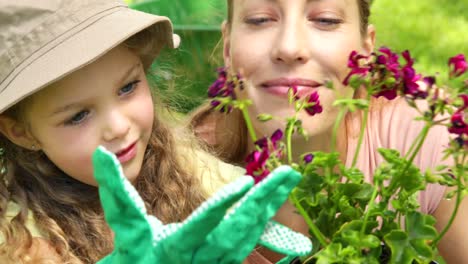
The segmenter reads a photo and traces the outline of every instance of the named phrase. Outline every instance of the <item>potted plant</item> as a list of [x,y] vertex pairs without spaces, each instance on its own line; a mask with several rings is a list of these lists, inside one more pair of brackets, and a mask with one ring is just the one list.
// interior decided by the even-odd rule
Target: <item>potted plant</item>
[[[223,68],[218,70],[218,79],[207,91],[214,109],[227,113],[236,108],[242,112],[251,138],[256,148],[246,159],[246,172],[259,182],[279,165],[288,164],[303,175],[303,181],[291,192],[290,199],[308,224],[314,249],[308,257],[300,259],[304,263],[430,263],[436,255],[438,243],[447,231],[453,221],[466,189],[465,183],[468,179],[468,126],[465,119],[468,113],[468,81],[460,82],[461,77],[467,70],[467,64],[463,54],[450,58],[449,90],[445,84],[436,84],[436,77],[423,77],[416,73],[413,67],[414,60],[406,50],[402,54],[403,60],[389,48],[383,47],[368,57],[352,52],[349,57],[350,72],[343,83],[357,89],[365,89],[365,98],[337,100],[334,105],[340,109],[337,125],[347,112],[362,111],[364,116],[358,145],[351,166],[346,166],[340,161],[338,152],[309,152],[302,155],[299,161],[293,161],[291,139],[294,132],[307,136],[297,115],[302,110],[312,116],[322,113],[319,95],[315,92],[303,98],[298,98],[296,87],[289,87],[289,102],[296,109],[296,115],[286,119],[285,131],[278,130],[270,136],[258,139],[252,126],[247,110],[252,101],[236,99],[236,89],[243,89],[243,81],[240,75]],[[374,171],[373,182],[365,182],[363,173],[355,165],[363,138],[371,97],[383,97],[391,100],[398,96],[404,97],[409,105],[422,113],[417,122],[423,122],[424,126],[408,152],[403,155],[394,149],[378,149],[385,162]],[[430,215],[419,212],[417,194],[431,183],[457,187],[447,198],[456,199],[456,207],[447,226],[439,233],[435,229],[435,219]],[[422,171],[412,163],[432,126],[445,126],[453,136],[446,150],[446,158],[454,158],[453,166],[438,166],[435,171]],[[267,122],[274,117],[266,113],[256,117],[261,121]],[[426,110],[419,109],[417,101],[425,100],[428,106]],[[332,140],[332,151],[336,143]],[[326,85],[333,90],[331,84]]]

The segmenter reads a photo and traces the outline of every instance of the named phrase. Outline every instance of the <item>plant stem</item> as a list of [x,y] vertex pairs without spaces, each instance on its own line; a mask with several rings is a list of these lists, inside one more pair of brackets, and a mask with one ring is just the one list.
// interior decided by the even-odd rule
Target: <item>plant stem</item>
[[407,159],[409,154],[412,153],[417,144],[419,144],[420,138],[421,138],[423,134],[421,132],[415,139],[410,147],[410,148],[406,154],[405,157],[405,159]]
[[296,116],[292,120],[288,121],[288,125],[286,133],[286,140],[288,159],[288,164],[292,164],[292,144],[291,142],[292,138],[292,134],[294,127],[294,125],[297,119]]
[[400,175],[404,175],[404,173],[408,170],[417,154],[421,148],[428,134],[429,130],[431,127],[431,123],[427,124],[426,124],[421,132],[421,134],[422,135],[418,136],[419,140],[417,145],[410,157],[406,166]]
[[251,121],[250,117],[246,108],[245,107],[241,107],[238,109],[240,109],[243,115],[245,122],[246,125],[249,132],[251,138],[253,142],[256,142],[257,140],[256,134]]
[[325,237],[315,224],[313,222],[305,210],[297,199],[294,191],[290,196],[295,206],[303,217],[312,232],[312,233],[317,239],[323,247],[329,246],[328,245],[328,244],[325,238]]
[[336,139],[337,131],[340,125],[342,120],[344,117],[346,113],[346,109],[344,107],[342,108],[341,108],[339,113],[338,114],[337,119],[335,122],[333,129],[331,143],[331,151],[334,152],[335,152],[336,148]]
[[378,186],[375,186],[374,190],[372,194],[371,199],[364,217],[363,224],[361,230],[361,238],[364,234],[367,223],[370,212],[370,211],[374,205],[375,201],[376,197],[377,199],[378,190]]
[[[448,223],[433,242],[434,243],[431,244],[436,246],[446,233],[453,223],[458,212],[459,207],[462,200],[462,184],[461,179],[464,178],[464,170],[461,170],[461,174],[457,178],[457,192],[455,208],[454,209]],[[464,162],[466,158],[466,154],[464,154],[462,160],[462,165],[460,166],[463,166],[463,162]],[[459,166],[459,163],[455,165]]]
[[[357,162],[358,155],[360,151],[360,147],[361,147],[365,131],[367,125],[367,121],[369,112],[369,107],[367,107],[364,111],[364,115],[361,127],[360,134],[358,142],[355,153],[353,158],[352,165],[351,167],[355,167],[355,166]],[[366,100],[369,102],[371,98],[371,94],[369,93],[367,93]]]

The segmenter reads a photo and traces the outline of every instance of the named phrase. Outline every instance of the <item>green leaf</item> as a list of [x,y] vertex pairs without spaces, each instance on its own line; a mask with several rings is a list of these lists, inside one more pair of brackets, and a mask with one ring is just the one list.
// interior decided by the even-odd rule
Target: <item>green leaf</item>
[[354,199],[360,200],[366,202],[367,202],[371,199],[372,195],[373,192],[376,187],[373,186],[373,185],[366,183],[362,183],[364,184],[360,184],[360,190],[356,193],[353,196]]
[[343,239],[351,245],[361,248],[365,248],[367,249],[380,247],[380,242],[379,238],[374,235],[361,235],[360,231],[352,230],[346,230],[346,231],[342,233],[342,235]]
[[316,255],[317,256],[317,260],[316,264],[324,264],[339,263],[343,263],[343,259],[341,255],[342,247],[342,245],[337,243],[332,243]]
[[392,254],[390,262],[391,263],[405,264],[406,263],[410,264],[415,258],[415,254],[409,242],[408,235],[404,231],[400,230],[394,230],[385,236],[385,240],[387,244],[390,248]]
[[[418,168],[412,164],[408,165],[408,161],[403,157],[401,157],[399,152],[395,150],[391,149],[387,149],[379,148],[378,151],[386,161],[390,167],[390,172],[387,167],[387,171],[391,176],[391,182],[390,186],[394,187],[400,187],[407,191],[407,192],[411,194],[419,190],[425,189],[424,178],[419,168]],[[394,191],[392,188],[388,190],[390,193]]]
[[343,166],[341,169],[342,171],[343,176],[350,180],[351,182],[356,183],[362,183],[364,180],[364,175],[361,170],[360,170],[356,168],[347,168]]
[[423,214],[419,212],[410,212],[406,217],[406,232],[402,230],[394,230],[392,231],[384,237],[385,241],[390,248],[392,253],[392,255],[390,263],[412,263],[413,259],[419,262],[427,262],[433,259],[435,254],[433,250],[428,244],[437,237],[437,230],[434,228],[435,220],[432,216]]

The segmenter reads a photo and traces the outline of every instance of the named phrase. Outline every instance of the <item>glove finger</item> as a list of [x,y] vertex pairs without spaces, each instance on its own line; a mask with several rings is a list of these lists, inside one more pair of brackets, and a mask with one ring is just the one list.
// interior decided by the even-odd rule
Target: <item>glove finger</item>
[[[104,147],[100,146],[96,150],[93,155],[94,176],[98,183],[99,191],[103,205],[109,211],[115,210],[120,211],[120,206],[124,207],[132,217],[142,218],[142,216],[146,216],[146,209],[143,201],[134,187],[125,177],[121,166],[114,154],[106,150]],[[119,206],[113,208],[107,205]]]
[[212,197],[200,205],[182,224],[179,229],[169,228],[165,229],[162,237],[167,238],[163,246],[167,248],[167,249],[176,248],[182,252],[187,251],[191,252],[205,242],[207,235],[212,232],[224,217],[227,210],[247,193],[254,183],[252,177],[242,176],[235,181],[227,185],[220,190]]
[[269,220],[267,224],[265,229],[258,243],[263,246],[281,254],[291,256],[303,256],[308,254],[312,249],[312,244],[309,238],[300,233],[292,231],[291,229],[272,220]]
[[[223,263],[240,263],[253,249],[257,243],[269,219],[274,216],[276,212],[286,200],[290,192],[299,182],[301,178],[300,174],[287,166],[281,166],[274,171],[261,182],[255,186],[231,209],[217,228],[208,237],[207,243],[201,248],[197,254],[199,258],[206,262],[212,261],[218,259]],[[216,248],[216,251],[211,249]],[[212,259],[205,259],[208,257]]]
[[[143,245],[152,242],[152,232],[147,219],[144,203],[133,186],[126,178],[123,173],[120,163],[114,155],[101,146],[93,154],[94,175],[98,183],[100,199],[105,215],[105,219],[115,234],[115,248],[120,247],[122,245],[130,245],[137,248],[139,244]],[[132,232],[127,231],[132,229]]]

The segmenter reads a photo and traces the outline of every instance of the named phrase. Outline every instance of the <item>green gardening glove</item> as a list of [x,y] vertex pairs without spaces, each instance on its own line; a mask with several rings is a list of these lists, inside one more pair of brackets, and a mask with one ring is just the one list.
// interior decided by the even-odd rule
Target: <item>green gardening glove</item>
[[113,154],[100,147],[93,154],[94,174],[99,186],[99,193],[106,220],[115,233],[113,252],[98,262],[102,264],[111,263],[128,263],[132,264],[145,263],[203,264],[208,263],[241,263],[258,243],[280,253],[292,256],[301,256],[307,254],[312,248],[310,240],[304,236],[269,220],[286,200],[290,191],[299,183],[301,176],[297,172],[286,166],[277,169],[263,181],[255,186],[251,177],[244,176],[223,188],[198,208],[182,223],[173,223],[165,225],[155,217],[147,214],[144,204],[137,192],[124,175],[119,162]]

